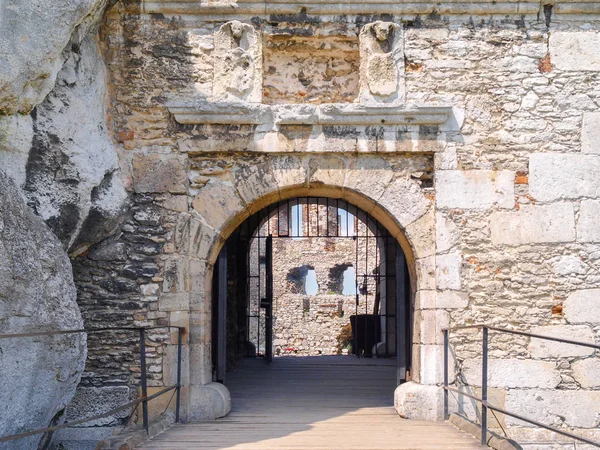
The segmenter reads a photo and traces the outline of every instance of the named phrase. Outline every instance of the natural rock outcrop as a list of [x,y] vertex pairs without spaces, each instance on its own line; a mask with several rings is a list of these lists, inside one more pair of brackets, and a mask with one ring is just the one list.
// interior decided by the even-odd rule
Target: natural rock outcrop
[[105,110],[105,96],[106,86],[104,65],[98,47],[92,35],[87,35],[80,44],[76,45],[58,75],[55,88],[36,109],[33,115],[33,141],[26,168],[26,181],[24,187],[28,201],[38,215],[43,218],[69,251],[98,242],[112,232],[126,206],[127,194],[120,180],[117,153],[106,129]]
[[0,59],[4,62],[0,66],[0,115],[27,114],[53,89],[57,75],[64,62],[63,53],[75,29],[79,27],[85,28],[88,22],[93,22],[93,16],[105,6],[106,0],[36,0],[35,2],[19,0],[5,0],[0,5]]
[[104,64],[95,38],[97,27],[107,2],[103,0],[70,0],[26,2],[19,0],[10,0],[0,5],[0,57],[8,63],[0,67],[0,164],[6,172],[25,192],[29,204],[45,221],[70,252],[79,252],[112,233],[122,214],[128,196],[118,175],[119,164],[116,151],[106,129],[105,107],[106,79]]
[[[2,333],[12,333],[82,328],[83,324],[77,302],[70,261],[61,244],[40,218],[35,215],[26,204],[19,189],[8,176],[0,171],[0,272],[0,329]],[[73,396],[83,370],[86,356],[86,337],[79,334],[67,335],[0,339],[0,383],[3,387],[0,391],[0,404],[5,405],[0,410],[0,435],[9,435],[44,427],[61,422],[64,409]],[[42,437],[38,435],[19,440],[0,444],[0,449],[19,448],[36,448]]]

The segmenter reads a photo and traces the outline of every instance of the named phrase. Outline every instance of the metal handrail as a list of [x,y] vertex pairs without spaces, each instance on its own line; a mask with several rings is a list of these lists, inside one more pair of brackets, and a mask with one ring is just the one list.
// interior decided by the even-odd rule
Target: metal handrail
[[[449,417],[449,392],[454,392],[465,396],[482,404],[481,419],[481,445],[487,445],[487,410],[489,409],[557,433],[562,435],[600,448],[600,442],[594,441],[554,427],[552,427],[509,411],[489,403],[487,399],[488,389],[488,331],[493,331],[553,341],[592,348],[600,350],[600,345],[592,344],[584,342],[542,335],[515,330],[479,324],[475,325],[460,326],[442,329],[444,336],[444,416],[447,421]],[[480,398],[449,386],[449,332],[469,329],[481,329],[483,333],[482,342],[482,393]]]
[[[16,338],[83,333],[91,334],[109,331],[139,331],[141,377],[140,384],[142,396],[138,399],[112,409],[104,413],[58,425],[17,434],[0,437],[0,442],[10,441],[30,436],[54,431],[106,417],[126,409],[142,404],[142,418],[144,430],[149,433],[148,402],[153,399],[173,390],[176,390],[176,402],[175,421],[180,422],[181,372],[182,346],[184,327],[165,325],[167,326],[143,327],[114,327],[93,329],[59,330],[24,333],[6,334],[0,334],[0,339]],[[147,390],[147,377],[145,347],[146,331],[156,329],[178,329],[178,337],[177,383],[167,387],[149,396]]]

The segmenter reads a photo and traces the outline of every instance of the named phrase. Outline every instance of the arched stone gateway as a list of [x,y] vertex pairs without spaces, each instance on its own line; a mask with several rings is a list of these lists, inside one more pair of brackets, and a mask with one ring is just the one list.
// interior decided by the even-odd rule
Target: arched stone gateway
[[[177,247],[188,250],[168,258],[176,272],[189,266],[189,289],[160,293],[159,304],[173,314],[178,308],[183,316],[187,313],[189,298],[190,332],[189,338],[190,382],[188,421],[222,416],[228,409],[228,396],[223,386],[213,382],[213,368],[210,354],[211,344],[210,326],[213,270],[223,244],[234,230],[248,217],[268,205],[294,197],[323,197],[346,200],[368,213],[381,223],[400,244],[408,262],[412,291],[412,303],[415,309],[414,322],[415,335],[411,375],[414,382],[433,386],[441,381],[442,348],[434,329],[442,326],[431,303],[427,304],[432,295],[435,284],[433,257],[435,250],[434,210],[425,174],[431,173],[431,159],[428,155],[398,156],[329,156],[321,155],[301,156],[273,155],[255,162],[250,156],[246,161],[232,160],[229,175],[209,178],[197,192],[191,203],[194,211],[180,215],[178,226],[182,241],[188,241],[188,245]],[[420,330],[423,320],[427,320],[428,336],[421,336]],[[174,277],[186,278],[183,273]]]

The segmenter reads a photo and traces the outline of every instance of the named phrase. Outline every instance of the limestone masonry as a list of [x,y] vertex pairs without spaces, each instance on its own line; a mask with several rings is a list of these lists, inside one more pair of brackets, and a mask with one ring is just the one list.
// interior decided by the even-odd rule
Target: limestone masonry
[[[593,1],[415,2],[376,0],[323,1],[49,0],[9,0],[0,5],[0,169],[17,188],[0,183],[0,205],[21,211],[15,196],[21,196],[46,225],[21,212],[40,232],[22,237],[33,249],[55,257],[60,285],[49,294],[64,297],[73,328],[81,315],[86,328],[176,325],[184,327],[182,416],[185,421],[211,420],[227,414],[231,406],[226,388],[216,381],[213,360],[214,267],[225,242],[248,217],[281,200],[299,197],[341,198],[369,213],[399,242],[407,262],[410,281],[411,357],[408,379],[395,392],[396,409],[402,417],[432,420],[443,419],[443,327],[483,323],[600,344],[600,4]],[[528,338],[490,333],[490,403],[600,442],[600,361],[595,350]],[[307,240],[293,248],[275,243],[276,349],[298,348],[300,355],[336,354],[337,338],[355,299],[342,294],[328,270],[346,263],[353,250],[340,244],[335,256],[315,257],[324,250]],[[128,402],[139,395],[138,344],[134,333],[89,334],[84,373],[76,366],[86,347],[67,353],[71,365],[61,384],[81,383],[64,415],[70,420],[90,416]],[[451,382],[471,395],[481,392],[481,337],[478,331],[451,332]],[[177,333],[153,329],[146,344],[151,391],[176,382]],[[490,415],[489,424],[528,449],[581,449],[566,438],[507,417]],[[51,284],[46,266],[16,277],[0,266],[0,332],[28,332],[5,312],[18,316],[25,294],[11,291],[6,281]],[[68,448],[82,448],[76,439],[100,440],[128,418],[129,411],[54,436]],[[290,270],[305,267],[315,271],[320,290],[314,297],[291,291]],[[480,408],[465,396],[451,396],[451,409],[479,421]],[[5,216],[0,217],[0,255],[14,236]],[[69,254],[79,309],[66,303],[70,295]],[[66,326],[66,318],[40,323],[50,329]],[[162,413],[167,401],[150,407],[152,417]],[[73,391],[55,400],[56,414]],[[54,415],[38,418],[37,427],[48,426]]]

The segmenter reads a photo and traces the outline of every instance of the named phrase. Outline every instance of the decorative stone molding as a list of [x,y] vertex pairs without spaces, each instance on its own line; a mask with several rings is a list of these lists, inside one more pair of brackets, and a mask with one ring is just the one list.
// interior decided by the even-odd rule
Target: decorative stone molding
[[215,32],[214,39],[215,50],[214,65],[213,98],[218,101],[241,100],[252,102],[260,102],[262,97],[262,58],[261,41],[255,29],[250,25],[234,20],[223,25]]
[[291,105],[266,105],[262,104],[220,103],[199,102],[194,104],[174,104],[168,105],[168,109],[174,116],[176,121],[182,124],[208,124],[261,125],[266,129],[275,130],[281,125],[351,125],[362,126],[385,125],[393,126],[398,125],[436,125],[440,126],[449,122],[453,116],[451,107],[441,106],[430,107],[409,105],[403,106],[369,106],[353,104]]
[[[191,153],[219,153],[225,151],[272,153],[332,153],[344,152],[379,153],[405,153],[409,152],[436,153],[445,149],[449,134],[458,133],[460,126],[449,107],[377,107],[353,104],[285,105],[205,103],[193,105],[173,105],[168,108],[180,124],[206,125],[200,132],[214,136],[212,140],[183,139],[179,143],[180,150]],[[249,127],[240,138],[228,131],[229,125]]]
[[399,103],[403,101],[405,96],[404,73],[404,59],[402,27],[398,24],[390,22],[377,21],[364,26],[360,33],[360,53],[361,57],[360,76],[360,84],[361,88],[360,95],[361,103]]
[[[142,0],[142,13],[190,16],[202,16],[204,20],[224,21],[228,17],[260,17],[285,20],[290,16],[313,15],[355,16],[361,14],[389,14],[412,21],[415,15],[461,16],[467,18],[472,15],[513,15],[518,17],[527,15],[543,17],[543,8],[547,1],[529,0],[516,2],[510,1],[496,2],[492,0],[473,2],[463,2],[445,1],[437,3],[420,0],[379,0],[371,1],[357,0],[335,1],[309,0],[305,1],[295,0],[258,1],[254,0],[221,1],[157,0]],[[553,14],[578,15],[597,14],[600,5],[598,1],[583,2],[575,0],[565,0],[553,5]]]

